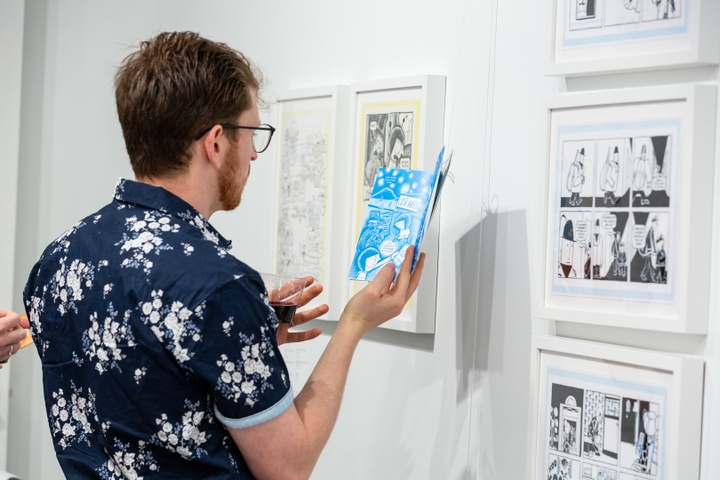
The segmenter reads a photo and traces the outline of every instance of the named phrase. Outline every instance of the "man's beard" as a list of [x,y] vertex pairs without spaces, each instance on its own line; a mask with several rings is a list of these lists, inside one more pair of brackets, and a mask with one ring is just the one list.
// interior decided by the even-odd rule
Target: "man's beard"
[[239,206],[246,181],[247,181],[247,176],[241,181],[238,174],[240,167],[239,155],[235,154],[229,157],[221,168],[219,172],[218,186],[221,209],[225,211],[229,211],[233,210]]

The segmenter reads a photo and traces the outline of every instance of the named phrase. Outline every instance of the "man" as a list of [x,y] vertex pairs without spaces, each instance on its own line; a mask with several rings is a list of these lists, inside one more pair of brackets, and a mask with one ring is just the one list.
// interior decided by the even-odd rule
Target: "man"
[[[78,223],[48,247],[30,275],[24,297],[41,360],[48,418],[58,458],[67,478],[236,478],[308,478],[334,426],[354,348],[366,332],[399,314],[419,283],[423,262],[410,274],[410,251],[394,284],[395,267],[387,267],[348,303],[323,354],[302,391],[295,397],[277,344],[315,338],[321,331],[289,332],[287,324],[278,324],[259,274],[229,254],[230,244],[207,221],[215,211],[235,209],[250,172],[250,163],[267,147],[274,129],[260,124],[257,102],[259,82],[248,60],[234,49],[187,32],[158,34],[125,59],[115,78],[118,113],[136,181],[120,180],[112,203]],[[295,325],[328,312],[326,304],[294,316]],[[318,295],[323,288],[314,284],[303,293],[301,305]]]

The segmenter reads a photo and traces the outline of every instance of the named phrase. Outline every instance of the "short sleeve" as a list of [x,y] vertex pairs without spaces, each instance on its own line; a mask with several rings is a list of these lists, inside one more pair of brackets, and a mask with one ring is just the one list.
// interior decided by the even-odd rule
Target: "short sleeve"
[[201,336],[189,350],[191,354],[186,366],[190,368],[196,378],[207,383],[214,399],[216,416],[227,426],[233,428],[245,428],[265,422],[283,413],[294,399],[287,370],[276,341],[277,319],[269,305],[262,283],[251,276],[243,276],[223,285],[207,298],[202,309],[194,314],[200,316]]

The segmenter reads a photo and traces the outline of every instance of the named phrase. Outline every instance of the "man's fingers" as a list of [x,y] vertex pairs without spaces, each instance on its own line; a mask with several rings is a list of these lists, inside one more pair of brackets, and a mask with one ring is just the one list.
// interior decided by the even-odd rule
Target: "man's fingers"
[[369,288],[377,292],[379,296],[385,295],[389,290],[395,276],[395,266],[393,263],[389,263],[382,267],[370,284],[365,288]]
[[323,331],[319,328],[315,328],[305,331],[288,333],[286,343],[294,343],[307,341],[318,337]]
[[325,314],[329,311],[329,307],[327,304],[323,304],[309,310],[301,312],[296,313],[293,318],[293,324],[296,326],[302,324],[319,317]]
[[401,266],[400,271],[393,287],[394,290],[400,292],[404,292],[407,290],[410,279],[410,271],[414,254],[414,246],[411,246],[406,249],[402,265]]
[[[305,290],[301,293],[300,298],[298,302],[298,307],[301,307],[305,305],[322,293],[324,287],[320,284],[314,284],[316,285],[306,286]],[[305,280],[310,279],[306,285],[310,285],[314,280],[312,276],[307,276]]]

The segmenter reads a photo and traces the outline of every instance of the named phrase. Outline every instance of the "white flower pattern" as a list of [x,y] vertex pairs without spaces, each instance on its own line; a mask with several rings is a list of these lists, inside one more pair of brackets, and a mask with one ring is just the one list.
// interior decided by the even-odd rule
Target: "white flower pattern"
[[[142,313],[142,320],[149,325],[155,335],[173,354],[179,363],[187,362],[190,358],[189,350],[182,345],[190,338],[194,341],[200,340],[200,329],[190,320],[194,312],[186,308],[180,301],[175,301],[168,305],[163,304],[163,290],[152,290],[152,301],[144,302],[139,305]],[[202,317],[202,304],[194,313]]]
[[125,357],[118,345],[123,344],[130,348],[134,346],[135,342],[129,322],[131,311],[126,311],[122,323],[114,320],[117,315],[110,304],[108,315],[102,322],[98,320],[96,312],[90,316],[90,326],[83,336],[83,349],[86,355],[91,361],[95,360],[95,369],[101,374],[111,368],[119,368],[119,362]]
[[227,398],[237,402],[244,397],[244,403],[249,406],[253,406],[258,400],[259,395],[272,388],[272,384],[268,380],[272,374],[272,369],[266,364],[264,359],[268,357],[275,357],[269,335],[270,327],[261,327],[261,338],[256,342],[253,336],[240,335],[240,342],[242,346],[240,353],[241,357],[237,363],[233,361],[223,352],[216,364],[223,369],[217,385],[218,390]]
[[170,233],[177,233],[180,229],[180,225],[176,223],[173,224],[170,215],[159,216],[156,212],[146,211],[143,219],[139,220],[135,215],[125,219],[128,232],[123,235],[123,240],[115,245],[121,245],[121,255],[126,252],[130,253],[130,257],[123,258],[122,266],[132,268],[142,268],[147,275],[153,267],[153,262],[150,258],[151,254],[158,255],[163,250],[173,249],[170,245],[163,242],[163,235]]
[[137,480],[143,480],[145,477],[139,473],[146,470],[154,473],[159,472],[160,469],[152,453],[146,448],[146,442],[139,441],[136,448],[131,448],[129,444],[125,444],[116,438],[113,444],[113,451],[112,456],[99,468],[95,470],[99,477],[104,480],[118,480],[122,479]]
[[[256,273],[227,253],[231,244],[187,204],[162,189],[124,180],[117,186],[114,202],[72,227],[47,248],[33,270],[24,293],[25,305],[43,366],[48,420],[56,447],[66,453],[60,459],[66,477],[75,479],[74,470],[84,463],[102,479],[203,478],[208,464],[232,478],[249,471],[226,429],[214,416],[216,407],[225,416],[240,420],[269,410],[286,396],[291,386],[275,342],[277,323],[257,281],[246,278]],[[167,461],[169,452],[188,462]],[[142,414],[127,415],[135,409]]]
[[186,459],[208,454],[201,446],[207,441],[206,433],[199,428],[206,421],[213,424],[213,416],[202,410],[199,403],[193,404],[186,401],[185,406],[186,410],[182,416],[181,421],[176,423],[171,422],[165,414],[155,420],[156,424],[159,428],[151,439],[151,443],[160,446],[171,451],[176,452]]
[[89,434],[93,433],[92,423],[98,421],[95,408],[95,395],[88,390],[87,396],[83,396],[82,388],[78,388],[71,382],[71,393],[69,399],[62,389],[52,393],[53,402],[50,406],[49,415],[51,430],[57,444],[64,450],[76,442],[84,442],[90,445]]
[[58,310],[62,316],[70,310],[77,312],[76,303],[83,298],[83,288],[88,288],[92,287],[94,275],[94,268],[91,264],[83,262],[77,259],[73,260],[68,268],[64,259],[60,260],[60,269],[56,271],[54,276],[50,282],[51,294],[53,299],[58,305]]

